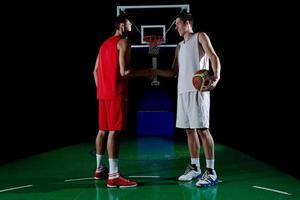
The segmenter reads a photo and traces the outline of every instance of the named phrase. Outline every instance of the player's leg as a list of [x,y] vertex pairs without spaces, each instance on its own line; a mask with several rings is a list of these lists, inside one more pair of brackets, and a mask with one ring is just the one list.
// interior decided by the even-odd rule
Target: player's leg
[[96,166],[95,175],[95,179],[106,178],[108,177],[108,169],[104,166],[103,162],[103,158],[105,153],[106,146],[106,142],[105,131],[101,130],[99,130],[99,131],[96,138]]
[[110,130],[108,135],[107,148],[109,159],[109,176],[107,182],[107,187],[133,187],[137,186],[137,182],[126,179],[120,175],[118,166],[119,158],[119,134],[123,133],[120,131],[124,131],[126,127],[126,123],[127,119],[126,117],[127,113],[127,101],[121,99],[110,100],[109,111],[109,118],[108,129]]
[[212,136],[208,128],[204,128],[206,129],[198,129],[197,131],[201,139],[203,145],[205,157],[206,159],[206,170],[204,174],[203,174],[201,178],[196,184],[197,186],[202,187],[206,187],[216,185],[218,182],[217,174],[215,170],[215,158],[214,145],[214,141]]
[[105,153],[106,145],[106,138],[105,129],[107,129],[107,121],[106,114],[105,101],[101,100],[99,102],[98,121],[99,130],[97,135],[96,138],[95,144],[96,148],[96,162],[95,179],[106,178],[107,178],[108,174],[108,170],[103,164],[103,158]]
[[179,178],[180,181],[190,181],[193,179],[197,178],[201,175],[200,164],[199,155],[200,147],[200,143],[199,138],[196,131],[193,129],[186,129],[187,139],[188,147],[190,155],[191,162],[187,167],[183,175],[182,174]]
[[178,180],[183,181],[191,181],[191,180],[196,178],[201,175],[199,156],[200,143],[199,140],[198,136],[194,129],[190,129],[190,124],[188,116],[188,112],[187,107],[188,107],[187,102],[189,102],[189,95],[185,94],[180,94],[178,95],[177,106],[177,112],[176,127],[180,128],[184,128],[186,129],[187,139],[187,143],[190,155],[191,161],[191,162],[186,168],[185,172],[178,179]]

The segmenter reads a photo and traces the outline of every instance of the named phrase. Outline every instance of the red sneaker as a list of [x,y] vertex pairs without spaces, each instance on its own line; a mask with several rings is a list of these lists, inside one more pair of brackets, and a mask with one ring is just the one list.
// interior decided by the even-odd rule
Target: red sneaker
[[96,169],[94,177],[96,179],[107,178],[108,176],[108,172],[109,172],[107,168],[104,166],[99,167],[101,168]]
[[137,186],[137,182],[129,180],[130,179],[125,179],[124,177],[120,176],[118,178],[110,179],[107,180],[107,187],[111,187],[109,188],[116,187],[124,188],[131,187],[135,187]]

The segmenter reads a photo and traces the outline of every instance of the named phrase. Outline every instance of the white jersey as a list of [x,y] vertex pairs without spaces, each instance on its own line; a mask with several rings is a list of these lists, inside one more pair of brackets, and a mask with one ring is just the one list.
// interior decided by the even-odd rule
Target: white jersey
[[193,34],[191,38],[187,41],[182,41],[177,45],[179,45],[178,60],[179,71],[178,76],[178,94],[188,92],[193,92],[197,91],[194,87],[192,83],[192,79],[194,74],[197,70],[204,69],[209,69],[209,59],[207,55],[205,53],[201,45],[199,44],[198,39],[198,33],[194,34]]

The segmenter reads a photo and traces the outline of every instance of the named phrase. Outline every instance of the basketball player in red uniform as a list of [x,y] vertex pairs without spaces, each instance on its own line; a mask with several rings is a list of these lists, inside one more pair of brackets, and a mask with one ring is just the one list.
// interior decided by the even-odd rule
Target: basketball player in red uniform
[[[126,36],[131,29],[132,24],[128,18],[124,15],[121,15],[116,18],[115,24],[116,28],[115,34],[104,41],[100,48],[93,73],[97,90],[97,98],[99,101],[99,130],[96,139],[96,155],[97,165],[95,173],[95,179],[104,178],[108,176],[107,187],[133,187],[137,186],[137,182],[126,179],[119,174],[118,166],[119,148],[118,133],[126,129],[127,99],[128,76],[151,76],[153,72],[151,69],[141,69],[139,70],[129,69],[130,55],[131,46]],[[109,161],[109,170],[104,166],[102,161],[106,146],[107,146]],[[105,141],[107,131],[108,133],[107,143]]]

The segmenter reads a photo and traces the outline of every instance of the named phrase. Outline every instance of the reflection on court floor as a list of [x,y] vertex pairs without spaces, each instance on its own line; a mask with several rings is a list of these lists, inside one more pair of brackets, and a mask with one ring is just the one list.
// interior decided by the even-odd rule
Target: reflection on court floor
[[[172,200],[176,199],[199,200],[241,199],[245,200],[262,199],[300,199],[300,181],[277,170],[270,166],[238,151],[216,143],[216,150],[217,160],[216,167],[221,182],[216,186],[208,188],[199,188],[195,186],[196,180],[189,182],[179,182],[178,177],[184,170],[189,158],[185,141],[178,141],[171,138],[151,137],[144,137],[136,139],[126,139],[121,142],[121,151],[119,164],[121,173],[125,176],[138,181],[139,186],[135,188],[106,188],[106,180],[93,180],[93,174],[95,163],[93,143],[70,146],[26,158],[0,167],[0,200],[7,200],[20,199],[24,200],[47,199],[57,199],[61,200],[70,199],[122,200],[134,200],[147,199]],[[202,170],[206,161],[200,160]]]

